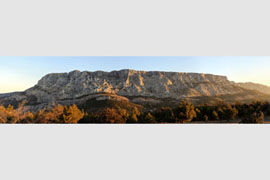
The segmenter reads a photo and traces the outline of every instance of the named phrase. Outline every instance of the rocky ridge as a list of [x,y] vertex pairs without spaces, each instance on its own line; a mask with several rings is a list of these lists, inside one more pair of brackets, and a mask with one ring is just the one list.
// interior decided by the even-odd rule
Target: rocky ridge
[[265,85],[260,84],[256,83],[249,82],[245,83],[234,83],[238,86],[246,89],[258,91],[262,93],[269,94],[270,94],[270,87]]
[[209,74],[193,73],[168,72],[154,71],[139,71],[127,69],[123,70],[107,72],[101,71],[90,72],[86,71],[82,72],[78,71],[74,71],[67,73],[54,73],[44,76],[38,83],[38,84],[24,92],[13,94],[7,97],[0,97],[0,103],[20,102],[24,100],[28,101],[31,106],[45,106],[52,103],[71,104],[73,103],[78,104],[82,103],[89,99],[94,98],[98,100],[112,98],[116,100],[126,100],[133,99],[134,102],[139,101],[142,97],[147,99],[152,98],[158,99],[167,98],[172,98],[178,100],[186,98],[210,96],[232,95],[234,94],[243,93],[247,90],[241,85],[239,85],[228,80],[227,77]]

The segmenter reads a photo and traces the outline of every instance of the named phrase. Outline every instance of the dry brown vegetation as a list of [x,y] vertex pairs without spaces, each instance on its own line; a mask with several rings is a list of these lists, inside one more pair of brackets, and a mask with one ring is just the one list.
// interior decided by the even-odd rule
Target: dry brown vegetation
[[84,114],[84,112],[78,109],[76,105],[68,106],[57,105],[54,107],[48,110],[41,110],[36,113],[29,112],[24,110],[23,105],[21,105],[16,109],[9,105],[7,108],[3,106],[0,106],[0,123],[53,123],[76,123],[81,119],[83,118]]
[[270,104],[267,102],[254,102],[250,104],[234,103],[236,104],[227,104],[223,102],[215,105],[206,105],[195,106],[191,103],[184,101],[174,108],[168,107],[164,107],[158,110],[151,112],[147,111],[145,112],[140,110],[136,105],[126,109],[117,105],[113,107],[103,107],[96,111],[88,112],[80,109],[75,105],[68,106],[56,105],[52,108],[39,110],[38,112],[33,112],[27,111],[23,104],[19,105],[16,109],[10,105],[8,107],[0,106],[0,123],[22,123],[63,124],[86,123],[112,123],[116,124],[129,123],[180,123],[224,122],[231,122],[232,120],[239,119],[241,123],[264,123],[265,116],[270,117]]

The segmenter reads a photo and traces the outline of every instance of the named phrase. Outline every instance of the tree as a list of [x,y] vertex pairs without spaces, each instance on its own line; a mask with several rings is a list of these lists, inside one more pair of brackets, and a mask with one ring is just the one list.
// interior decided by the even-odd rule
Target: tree
[[198,121],[204,121],[204,117],[202,111],[198,108],[195,109],[196,115],[196,116],[195,120]]
[[261,124],[265,123],[264,122],[264,114],[261,110],[257,115],[256,123]]
[[234,109],[231,105],[227,105],[225,109],[225,119],[228,120],[234,120],[238,114],[238,110],[234,107]]
[[69,106],[55,105],[54,107],[48,110],[41,110],[36,114],[35,118],[35,122],[38,123],[65,123],[69,124],[78,123],[78,121],[82,119],[85,113],[78,109],[76,105]]
[[78,123],[78,121],[82,119],[84,115],[84,113],[78,109],[76,105],[74,103],[74,105],[66,107],[66,105],[64,108],[62,118],[63,116],[63,123],[67,123],[71,124]]
[[215,111],[218,113],[219,119],[223,119],[226,118],[225,115],[224,109],[221,107],[220,107]]
[[127,123],[138,123],[138,118],[136,114],[134,113],[132,113],[128,118],[126,122]]
[[115,123],[119,124],[120,123],[124,123],[126,122],[125,119],[123,119],[122,115],[118,113],[115,109],[107,108],[106,108],[102,110],[98,113],[99,118],[99,122],[102,123]]
[[55,105],[54,107],[45,112],[44,110],[42,115],[42,111],[41,114],[40,113],[42,119],[40,119],[40,123],[64,123],[63,115],[64,109],[65,107],[61,105]]
[[204,121],[206,121],[207,122],[209,118],[208,117],[207,115],[204,115]]
[[259,113],[254,112],[252,115],[244,118],[241,123],[254,124],[263,124],[264,122],[264,113],[260,111]]
[[164,108],[160,108],[162,109],[154,114],[154,115],[156,119],[157,122],[160,123],[175,123],[176,121],[175,116],[172,109],[168,107],[162,107]]
[[34,115],[32,112],[26,112],[21,118],[19,122],[17,123],[33,123],[34,121],[35,116]]
[[10,123],[14,124],[12,123],[17,123],[19,120],[19,112],[18,110],[16,111],[13,106],[9,105],[6,109],[7,116],[7,120],[6,123]]
[[175,115],[177,119],[177,122],[180,123],[186,123],[190,122],[196,117],[196,113],[194,109],[194,105],[193,104],[182,101],[175,110]]
[[93,124],[100,123],[100,121],[99,117],[97,113],[85,113],[83,118],[82,119],[77,122],[79,123],[86,124],[95,123]]
[[215,111],[213,111],[212,114],[211,119],[214,120],[219,120],[219,116],[217,112]]
[[147,113],[145,114],[141,116],[140,115],[139,122],[140,123],[146,123],[151,124],[156,123],[155,117],[150,113]]
[[48,123],[48,121],[44,110],[40,110],[34,115],[34,119],[33,123]]
[[7,121],[8,113],[7,115],[6,108],[4,106],[0,106],[0,123],[6,123]]

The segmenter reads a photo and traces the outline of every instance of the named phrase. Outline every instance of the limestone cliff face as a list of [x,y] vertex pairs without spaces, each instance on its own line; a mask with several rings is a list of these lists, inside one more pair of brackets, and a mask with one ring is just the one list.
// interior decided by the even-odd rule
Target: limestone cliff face
[[27,90],[24,96],[19,95],[19,96],[13,98],[22,99],[26,96],[36,98],[37,102],[49,102],[70,99],[74,99],[93,94],[105,92],[106,93],[116,94],[122,96],[139,96],[150,97],[165,98],[169,97],[178,99],[186,97],[205,96],[213,96],[227,94],[232,94],[241,93],[243,89],[233,84],[224,76],[219,76],[207,74],[189,73],[166,72],[150,71],[121,70],[119,71],[105,72],[101,71],[91,72],[84,71],[86,72],[73,71],[69,73],[48,74],[40,80],[36,86]]
[[[224,76],[220,76],[208,74],[190,73],[167,72],[151,71],[120,70],[120,71],[105,72],[101,71],[91,72],[87,72],[73,71],[69,73],[58,73],[48,74],[39,81],[37,85],[21,93],[16,93],[4,98],[0,98],[0,102],[18,102],[26,100],[34,105],[57,103],[62,103],[66,104],[83,102],[90,98],[104,99],[109,98],[129,100],[126,98],[143,97],[168,98],[179,99],[193,97],[227,95],[241,93],[246,90],[236,85],[230,81]],[[114,97],[96,97],[100,93],[116,94]]]
[[265,94],[270,94],[270,87],[268,86],[267,86],[260,84],[248,82],[249,83],[234,83],[238,86],[246,89],[258,91]]

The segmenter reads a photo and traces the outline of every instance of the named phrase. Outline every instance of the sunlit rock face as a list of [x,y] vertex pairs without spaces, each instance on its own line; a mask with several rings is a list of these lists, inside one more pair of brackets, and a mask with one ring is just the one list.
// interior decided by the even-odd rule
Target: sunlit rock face
[[[57,103],[66,105],[75,104],[80,104],[92,99],[99,101],[110,100],[127,101],[131,101],[135,103],[145,103],[147,102],[155,104],[163,102],[170,102],[173,100],[177,102],[182,99],[197,99],[197,97],[219,97],[223,95],[231,95],[233,96],[242,93],[241,100],[249,99],[248,94],[255,98],[260,91],[267,91],[267,88],[263,89],[256,87],[260,87],[253,84],[241,84],[230,81],[224,76],[213,75],[209,74],[191,73],[168,72],[154,71],[139,71],[126,69],[124,70],[108,72],[100,71],[90,72],[86,71],[82,72],[78,71],[74,71],[67,73],[53,73],[45,76],[33,87],[23,92],[5,94],[0,97],[0,104],[17,104],[24,101],[32,108],[39,109]],[[250,94],[249,90],[257,90],[251,94]],[[170,101],[166,101],[169,97]]]
[[265,94],[270,94],[270,87],[268,86],[262,85],[262,84],[247,82],[249,83],[235,83],[235,85],[236,85],[243,88],[250,90],[253,90],[258,91]]
[[168,72],[150,71],[121,70],[119,71],[105,72],[101,71],[91,72],[83,71],[85,72],[73,71],[69,73],[58,73],[48,74],[40,80],[36,86],[27,90],[23,96],[21,95],[13,97],[19,100],[25,98],[25,96],[30,97],[35,97],[38,102],[52,102],[62,100],[74,99],[98,93],[108,93],[126,97],[133,96],[153,97],[162,98],[171,98],[180,99],[185,97],[208,96],[214,96],[226,94],[232,94],[241,93],[243,89],[230,82],[225,76],[218,76],[209,74],[189,73]]

